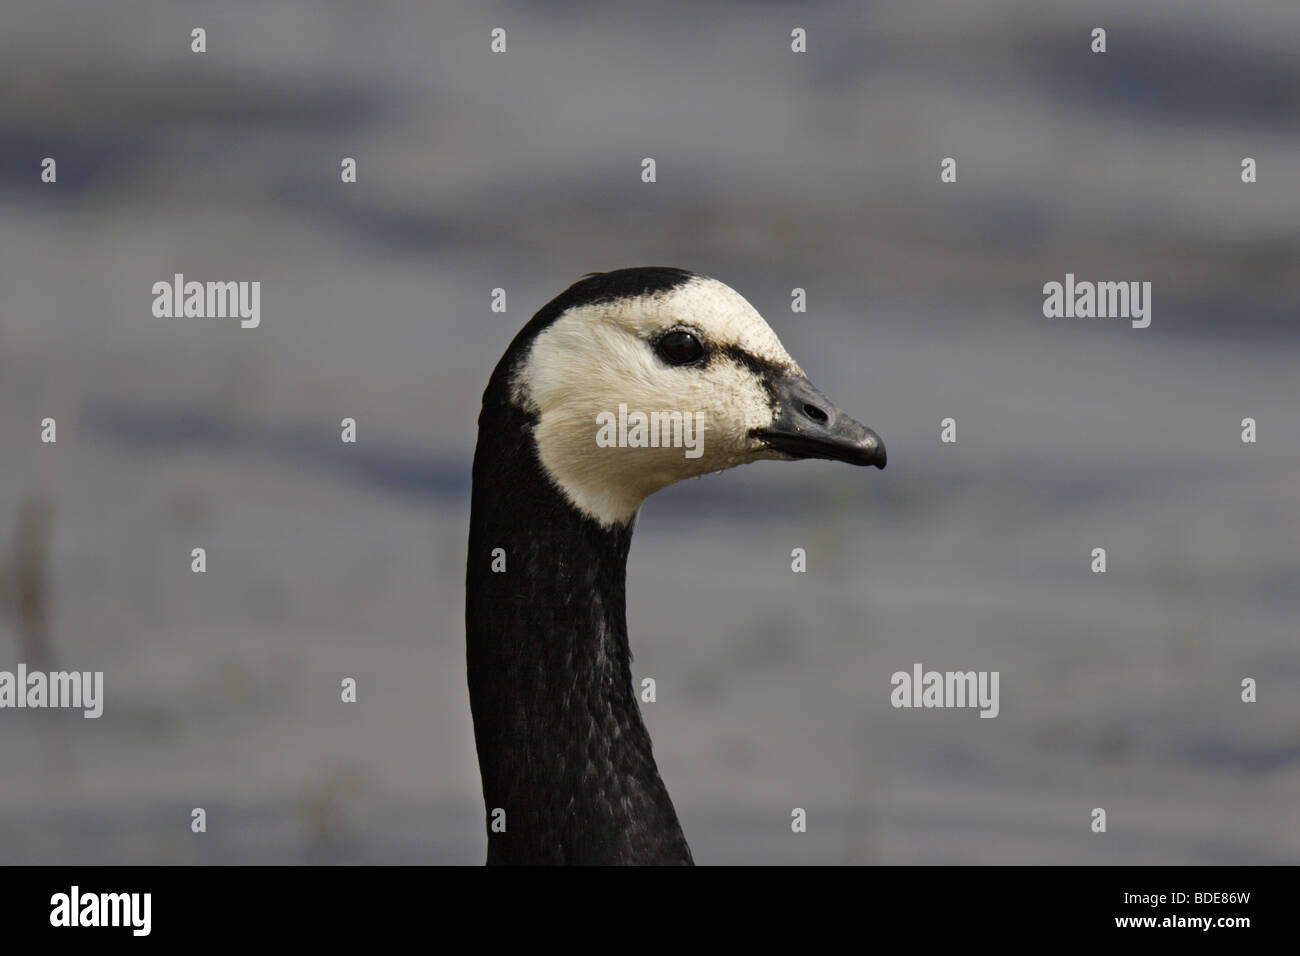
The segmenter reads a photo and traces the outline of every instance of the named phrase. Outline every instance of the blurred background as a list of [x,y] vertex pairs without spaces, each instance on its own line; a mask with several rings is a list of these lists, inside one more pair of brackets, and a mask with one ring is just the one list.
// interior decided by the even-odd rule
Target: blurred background
[[[1300,6],[1292,2],[860,2],[589,5],[577,3],[12,2],[0,11],[0,666],[105,671],[105,712],[0,711],[0,863],[481,863],[486,843],[464,674],[463,583],[470,469],[480,395],[497,357],[531,314],[583,273],[632,265],[677,265],[715,276],[750,298],[817,384],[887,441],[889,470],[869,473],[830,463],[760,464],[666,490],[646,503],[629,564],[629,621],[636,677],[655,677],[659,701],[643,706],[660,766],[699,863],[1295,863],[1300,856],[1300,121]],[[1001,671],[1001,716],[891,708],[889,676],[918,662],[931,669]],[[1152,282],[1152,324],[1042,317],[1043,283],[1078,278]],[[152,283],[186,278],[262,282],[261,324],[152,316]],[[339,442],[341,418],[357,419],[359,444]],[[808,833],[790,833],[791,807],[808,809]],[[1091,808],[1108,810],[1108,834],[1089,832]],[[1240,703],[1242,678],[1259,680],[1259,703]],[[808,549],[808,573],[790,573],[791,548]],[[1092,548],[1107,548],[1109,573],[1090,573]],[[58,420],[57,445],[39,443],[44,417]],[[1108,29],[1106,55],[1089,52],[1094,26]],[[957,183],[939,183],[942,158],[957,158]],[[1242,418],[1258,420],[1258,444],[1240,442]],[[340,183],[341,158],[357,159],[358,182]],[[507,30],[507,53],[488,52],[492,28]],[[358,680],[358,703],[339,702],[343,678]],[[58,184],[39,182],[45,156],[57,159]],[[192,574],[190,551],[207,548],[208,573]],[[193,807],[207,810],[208,833],[189,832]],[[939,442],[944,417],[957,419],[957,444]],[[790,52],[792,28],[806,28],[808,53]],[[207,53],[189,51],[194,26],[207,29]],[[790,312],[792,288],[807,289],[807,313]],[[1258,183],[1240,182],[1245,156],[1258,161]],[[492,288],[507,289],[507,313],[490,311]],[[641,182],[642,158],[656,158],[658,182]]]

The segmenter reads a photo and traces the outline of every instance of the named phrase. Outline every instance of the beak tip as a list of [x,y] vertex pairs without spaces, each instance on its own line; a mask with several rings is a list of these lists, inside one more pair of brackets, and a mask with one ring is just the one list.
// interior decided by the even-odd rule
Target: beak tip
[[867,428],[867,434],[863,444],[863,459],[862,464],[873,465],[882,471],[887,463],[887,453],[883,442],[878,435]]

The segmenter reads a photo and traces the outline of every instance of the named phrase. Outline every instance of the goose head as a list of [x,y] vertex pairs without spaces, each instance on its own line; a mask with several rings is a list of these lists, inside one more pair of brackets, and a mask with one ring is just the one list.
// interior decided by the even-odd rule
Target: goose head
[[839,409],[812,384],[756,309],[742,295],[715,279],[678,269],[622,269],[584,278],[556,300],[544,326],[531,335],[531,346],[515,361],[510,381],[512,402],[529,414],[538,458],[545,472],[574,508],[605,526],[629,524],[648,495],[678,481],[759,460],[827,459],[885,468],[886,452],[880,436]]

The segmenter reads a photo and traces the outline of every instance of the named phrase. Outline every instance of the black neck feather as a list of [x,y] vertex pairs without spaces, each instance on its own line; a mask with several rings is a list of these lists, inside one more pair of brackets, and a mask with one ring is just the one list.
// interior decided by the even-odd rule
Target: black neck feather
[[[690,853],[657,767],[633,688],[625,613],[625,569],[633,526],[605,528],[572,507],[543,471],[532,437],[533,419],[509,402],[507,382],[511,356],[508,352],[486,393],[474,463],[466,602],[468,681],[487,816],[488,863],[610,864],[629,863],[690,864]],[[494,811],[504,810],[504,833],[493,826]],[[504,555],[505,571],[493,572],[494,553]]]

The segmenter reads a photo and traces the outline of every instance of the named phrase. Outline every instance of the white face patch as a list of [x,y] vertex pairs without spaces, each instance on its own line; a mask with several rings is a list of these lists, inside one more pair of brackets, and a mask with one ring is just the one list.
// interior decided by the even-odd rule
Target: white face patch
[[[760,374],[725,353],[736,348],[798,376],[803,374],[767,323],[743,297],[720,281],[697,276],[668,292],[571,308],[539,334],[512,378],[514,402],[538,416],[534,437],[544,469],[575,507],[605,525],[630,522],[646,497],[674,482],[763,458],[781,458],[749,435],[752,429],[770,427],[774,418],[769,392]],[[709,354],[701,364],[673,366],[654,349],[658,337],[675,329],[689,331],[703,342]],[[682,437],[661,426],[659,448],[639,443],[649,429],[637,434],[635,412],[664,422],[677,412],[691,430]],[[618,427],[619,420],[634,423],[631,429]]]

